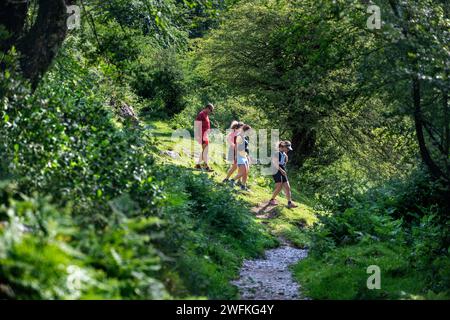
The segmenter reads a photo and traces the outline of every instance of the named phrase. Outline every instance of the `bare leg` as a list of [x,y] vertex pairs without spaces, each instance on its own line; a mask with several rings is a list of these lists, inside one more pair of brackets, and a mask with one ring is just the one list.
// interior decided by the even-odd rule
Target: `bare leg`
[[205,144],[203,144],[202,147],[203,148],[202,155],[202,159],[207,167],[208,165],[208,157],[209,145]]
[[244,177],[245,173],[245,165],[239,165],[238,167],[239,169],[238,174],[234,179],[235,181],[236,179],[236,181],[242,177]]
[[232,167],[229,170],[227,174],[226,180],[228,180],[231,176],[237,169],[238,167],[236,166],[238,165],[233,163]]
[[247,165],[243,165],[245,166],[241,166],[243,167],[244,175],[242,177],[242,183],[245,187],[246,186],[248,177],[248,169]]
[[204,149],[202,144],[202,151],[199,155],[199,158],[197,162],[197,166],[200,166],[202,164],[203,160],[203,155]]
[[201,165],[202,164],[204,160],[205,144],[202,144],[202,151],[199,155],[199,159],[198,160],[197,165]]
[[274,192],[273,193],[272,200],[275,200],[278,195],[281,191],[282,189],[282,185],[284,184],[280,183],[276,183]]
[[288,201],[292,201],[291,189],[290,186],[289,182],[286,182],[282,184],[286,197]]
[[249,162],[246,166],[246,178],[245,176],[246,183],[248,180],[250,168]]

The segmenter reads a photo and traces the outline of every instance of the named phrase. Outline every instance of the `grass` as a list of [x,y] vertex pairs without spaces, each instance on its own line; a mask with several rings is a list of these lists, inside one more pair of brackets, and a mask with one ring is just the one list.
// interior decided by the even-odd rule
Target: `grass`
[[[229,188],[219,183],[226,168],[215,164],[216,174],[208,174],[194,169],[194,157],[188,155],[194,146],[190,139],[182,139],[177,142],[172,140],[172,129],[165,122],[152,122],[147,127],[149,136],[153,136],[155,160],[159,169],[157,175],[164,186],[165,194],[164,220],[168,221],[172,229],[166,231],[170,234],[171,244],[162,244],[168,251],[176,254],[174,261],[168,262],[161,272],[161,278],[165,279],[164,283],[172,295],[179,298],[202,297],[213,299],[238,299],[237,289],[229,282],[238,276],[243,260],[261,256],[265,249],[278,245],[276,239],[268,233],[267,229],[250,216],[249,204],[243,200]],[[167,151],[174,151],[175,157],[171,156]]]
[[[361,244],[340,247],[320,257],[312,255],[293,266],[294,277],[301,283],[303,294],[313,299],[447,299],[431,292],[425,292],[426,282],[422,275],[415,271],[409,266],[407,250],[398,245],[385,243],[359,243]],[[215,172],[207,175],[220,192],[231,192],[237,200],[241,200],[252,220],[261,227],[259,233],[267,236],[281,237],[289,241],[295,246],[302,248],[309,247],[310,241],[307,231],[317,220],[313,208],[315,203],[300,192],[294,180],[293,199],[300,207],[291,210],[286,207],[287,201],[282,195],[279,199],[280,205],[272,210],[265,211],[257,210],[263,207],[271,197],[274,184],[270,177],[260,175],[257,167],[253,167],[250,174],[249,185],[252,193],[243,193],[220,184],[229,166],[224,159],[216,159],[212,165]],[[201,241],[207,243],[204,256],[199,256],[194,252],[187,253],[180,261],[182,271],[181,275],[188,281],[195,290],[189,290],[189,294],[199,295],[207,291],[210,298],[237,298],[236,289],[229,284],[230,280],[237,277],[242,261],[260,253],[265,249],[276,244],[268,240],[259,246],[260,252],[244,250],[241,244],[223,234],[219,238],[207,237]],[[197,146],[192,139],[172,140],[172,130],[169,125],[163,122],[153,122],[149,125],[157,147],[156,158],[159,164],[180,168],[195,175],[204,176],[205,173],[192,169],[198,154],[191,152]],[[378,265],[381,270],[381,290],[368,290],[367,285],[368,274],[366,269],[372,265]],[[175,151],[177,156],[172,157],[164,151]],[[212,142],[211,150],[219,148],[219,144]],[[207,229],[200,232],[207,235]]]
[[[310,227],[317,220],[312,209],[313,204],[311,200],[306,197],[296,190],[292,190],[293,198],[300,207],[293,209],[287,209],[287,199],[281,194],[279,199],[280,205],[272,211],[270,219],[258,217],[253,213],[252,215],[257,222],[265,226],[269,232],[275,236],[285,238],[294,245],[301,248],[307,247],[309,243],[308,238],[304,232],[305,228]],[[195,159],[198,158],[198,150],[194,148],[199,148],[198,144],[192,139],[178,139],[174,141],[172,138],[173,129],[166,123],[161,121],[156,121],[149,124],[152,134],[155,138],[156,145],[159,151],[157,157],[157,161],[162,164],[170,164],[192,170],[195,164]],[[240,193],[236,190],[230,188],[230,192],[235,192],[238,199],[244,200],[250,214],[253,208],[265,204],[270,200],[274,187],[274,183],[271,177],[264,176],[260,175],[257,167],[253,167],[250,172],[249,183],[251,193]],[[222,145],[212,142],[210,148],[210,152],[211,156],[214,160],[210,166],[216,171],[210,175],[211,179],[219,185],[225,177],[229,166],[225,160],[216,156]],[[173,158],[166,154],[160,154],[165,151],[175,151],[180,157]],[[202,174],[198,171],[192,171],[196,174]]]
[[[337,299],[342,300],[365,299],[432,299],[441,298],[430,292],[423,291],[427,284],[422,275],[412,269],[408,260],[406,248],[394,244],[378,243],[360,243],[360,244],[338,248],[320,257],[311,256],[297,264],[294,268],[294,275],[302,284],[305,294],[313,299]],[[368,290],[367,281],[371,274],[367,274],[367,268],[372,265],[379,266],[381,271],[381,289]]]
[[[320,257],[312,255],[292,267],[294,277],[302,286],[302,294],[313,299],[447,299],[449,298],[426,290],[426,279],[409,265],[408,249],[392,243],[360,243],[356,245],[339,247]],[[214,159],[211,167],[216,171],[208,175],[208,181],[213,181],[213,188],[218,192],[231,192],[235,199],[241,200],[252,220],[261,227],[259,234],[268,239],[269,234],[276,238],[281,237],[289,241],[295,246],[302,248],[309,247],[311,241],[307,231],[317,220],[314,210],[315,203],[301,192],[296,181],[292,181],[293,187],[293,199],[300,207],[291,210],[286,207],[287,201],[284,196],[280,196],[278,206],[270,210],[260,210],[270,200],[274,184],[271,178],[260,174],[257,165],[251,168],[249,180],[250,193],[243,193],[221,184],[229,166],[224,159],[218,158],[214,154],[222,145],[212,142],[210,148],[210,153]],[[193,252],[187,255],[181,260],[182,268],[186,274],[182,274],[197,290],[190,290],[189,293],[199,295],[203,292],[208,292],[208,298],[237,298],[236,289],[229,284],[230,280],[237,277],[242,261],[259,254],[266,248],[276,245],[276,242],[266,241],[257,246],[258,250],[244,250],[242,244],[222,233],[218,238],[208,237],[201,241],[208,243],[204,257]],[[205,176],[205,173],[193,169],[199,150],[191,151],[200,147],[191,139],[172,140],[172,130],[168,124],[163,122],[151,122],[151,126],[157,149],[157,162],[163,165],[174,166],[194,175]],[[367,285],[368,276],[367,268],[372,265],[380,266],[381,272],[381,290],[368,290]],[[165,151],[176,151],[175,157],[170,156]],[[204,235],[209,232],[203,229]]]
[[[248,235],[239,241],[228,234],[224,231],[219,234],[215,231],[211,235],[211,227],[206,223],[196,229],[193,236],[201,239],[193,240],[183,256],[179,257],[176,268],[178,272],[171,272],[182,278],[168,276],[169,282],[168,287],[173,287],[174,296],[186,296],[190,295],[203,296],[213,299],[233,299],[239,297],[236,288],[229,282],[238,277],[239,271],[244,259],[249,259],[261,256],[264,250],[278,245],[277,237],[282,237],[288,240],[294,245],[300,247],[306,247],[309,242],[304,230],[313,224],[316,219],[311,208],[311,202],[305,197],[294,191],[294,197],[300,208],[289,209],[284,205],[279,205],[273,212],[273,216],[267,217],[256,216],[254,208],[269,201],[274,187],[271,177],[261,176],[255,166],[251,172],[249,182],[251,193],[243,193],[221,183],[224,178],[229,167],[225,160],[216,155],[221,145],[212,141],[210,147],[210,155],[214,160],[210,165],[216,172],[207,174],[207,181],[214,183],[206,189],[198,192],[227,192],[241,204],[242,208],[229,208],[230,219],[225,216],[225,220],[231,219],[231,215],[236,214],[237,210],[248,217],[258,229],[253,236]],[[166,168],[175,168],[180,169],[186,174],[204,178],[206,174],[198,170],[194,170],[195,161],[201,151],[198,144],[190,138],[172,139],[173,129],[165,122],[159,121],[148,123],[149,132],[153,138],[155,145],[155,154],[156,162]],[[183,190],[177,190],[179,183],[176,173],[173,177],[167,177],[165,184],[170,194],[170,200],[176,211],[184,211],[183,206],[187,200]],[[213,194],[206,206],[212,206],[220,205],[221,197],[216,198]],[[286,198],[280,198],[280,203],[287,204]],[[197,219],[212,219],[208,216]],[[203,187],[199,185],[195,189]]]

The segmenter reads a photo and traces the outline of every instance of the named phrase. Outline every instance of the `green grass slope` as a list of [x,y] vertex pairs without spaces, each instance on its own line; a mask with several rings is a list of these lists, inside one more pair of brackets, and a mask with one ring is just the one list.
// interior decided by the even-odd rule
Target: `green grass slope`
[[[178,247],[171,249],[181,255],[162,272],[166,272],[167,286],[177,295],[186,296],[190,294],[210,298],[237,298],[236,289],[228,283],[237,276],[243,260],[261,255],[265,249],[278,245],[277,237],[283,237],[300,247],[308,246],[308,239],[304,231],[316,220],[309,200],[296,193],[294,194],[300,208],[288,209],[285,205],[287,201],[281,198],[279,206],[269,212],[258,212],[257,207],[266,204],[270,199],[273,187],[271,177],[260,176],[254,168],[249,181],[251,193],[243,193],[220,182],[225,178],[228,167],[224,159],[218,159],[212,166],[216,172],[207,174],[193,168],[195,164],[195,145],[192,139],[172,139],[173,130],[166,122],[150,122],[147,127],[155,142],[156,163],[160,169],[158,173],[166,191],[166,203],[163,219],[174,222],[169,224],[176,227],[168,232],[175,235],[180,235],[180,239],[170,245]],[[218,144],[212,143],[211,148],[219,148]]]

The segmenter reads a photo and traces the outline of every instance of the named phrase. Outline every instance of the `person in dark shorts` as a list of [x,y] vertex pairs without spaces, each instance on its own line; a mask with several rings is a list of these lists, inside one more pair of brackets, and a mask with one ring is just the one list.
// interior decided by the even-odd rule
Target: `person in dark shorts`
[[275,183],[275,189],[272,198],[269,203],[271,205],[277,205],[276,198],[283,188],[288,201],[288,208],[294,208],[299,207],[292,202],[292,195],[286,168],[286,165],[288,161],[288,151],[293,151],[292,147],[291,142],[287,141],[283,141],[279,143],[279,152],[277,152],[273,160],[273,164],[277,170],[277,173],[273,176]]

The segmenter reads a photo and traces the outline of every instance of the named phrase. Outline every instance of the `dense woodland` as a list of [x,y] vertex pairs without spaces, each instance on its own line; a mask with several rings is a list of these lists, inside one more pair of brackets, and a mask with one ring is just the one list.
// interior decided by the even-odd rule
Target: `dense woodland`
[[[205,174],[196,174],[182,166],[160,161],[159,138],[173,129],[192,129],[195,116],[208,101],[216,105],[212,126],[224,130],[237,118],[257,128],[276,128],[295,145],[289,166],[294,187],[314,213],[314,223],[295,223],[289,233],[298,240],[296,245],[310,248],[310,256],[295,267],[295,276],[312,299],[448,299],[450,295],[450,78],[450,2],[446,0],[250,0],[65,0],[1,1],[0,13],[0,299],[164,299],[198,297],[234,299],[238,294],[229,281],[235,278],[243,259],[256,256],[278,244],[269,227],[252,217],[246,199],[235,195]],[[366,266],[373,264],[380,264],[385,281],[382,290],[366,290]],[[371,3],[381,7],[382,28],[371,30],[367,25]],[[81,26],[68,29],[68,5],[80,7]],[[156,120],[171,130],[158,136],[152,130]],[[254,185],[270,187],[270,179],[253,175]],[[123,117],[122,106],[132,106],[137,117]]]

